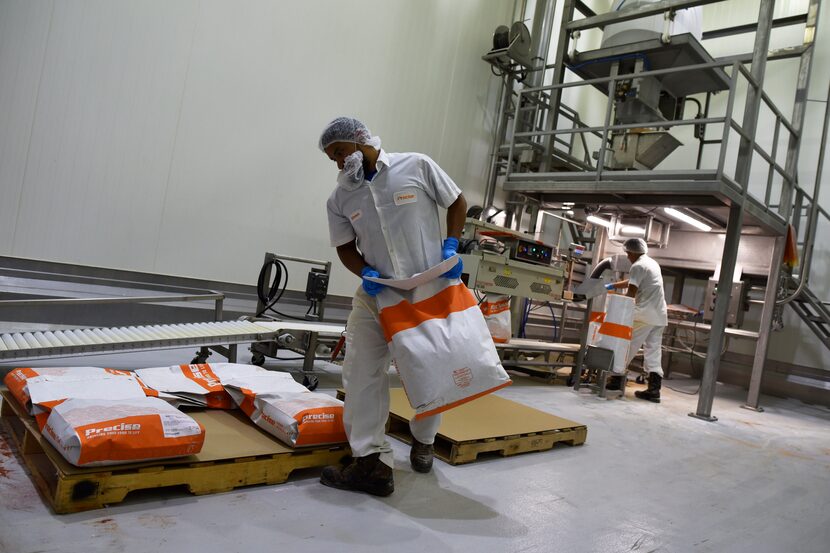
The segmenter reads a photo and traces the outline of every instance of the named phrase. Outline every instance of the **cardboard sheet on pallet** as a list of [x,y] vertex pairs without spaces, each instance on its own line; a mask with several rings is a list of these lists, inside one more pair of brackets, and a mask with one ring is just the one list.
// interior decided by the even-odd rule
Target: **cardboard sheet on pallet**
[[[126,471],[143,467],[162,465],[167,466],[181,464],[208,463],[223,460],[244,458],[290,453],[304,450],[304,448],[291,448],[283,444],[251,423],[245,415],[238,411],[206,410],[202,411],[186,411],[205,428],[205,440],[202,450],[199,454],[179,458],[124,464],[111,467],[76,467],[68,463],[40,434],[36,432],[44,452],[62,473],[68,475],[102,472],[108,470]],[[0,394],[22,421],[32,418],[23,411],[7,390],[2,390]]]
[[[553,415],[492,394],[444,412],[438,434],[455,442],[464,442],[511,436],[540,433],[555,430],[560,430],[585,426],[579,423]],[[410,406],[402,388],[390,389],[390,413],[405,420],[409,420],[415,412]]]
[[[445,412],[435,440],[435,456],[449,464],[456,465],[477,461],[480,454],[494,454],[508,456],[524,453],[547,451],[559,443],[578,447],[587,440],[587,425],[556,416],[495,395],[489,395]],[[412,443],[408,422],[415,412],[410,406],[402,388],[390,389],[390,413],[387,430],[388,434],[406,443]],[[343,398],[345,393],[342,389],[338,391],[338,397]]]

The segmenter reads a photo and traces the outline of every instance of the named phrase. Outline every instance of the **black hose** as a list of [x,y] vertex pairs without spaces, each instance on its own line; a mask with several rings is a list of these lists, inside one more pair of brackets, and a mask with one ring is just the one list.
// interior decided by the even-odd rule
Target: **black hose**
[[[269,310],[284,318],[300,320],[308,320],[304,318],[288,315],[280,312],[273,307],[281,298],[287,286],[288,278],[288,270],[284,263],[278,259],[274,259],[263,264],[258,278],[257,287],[257,292],[259,300],[265,306],[255,315],[258,317],[262,316],[265,312]],[[268,269],[272,267],[274,271],[274,280],[266,290],[266,281]],[[286,277],[283,282],[283,272]]]

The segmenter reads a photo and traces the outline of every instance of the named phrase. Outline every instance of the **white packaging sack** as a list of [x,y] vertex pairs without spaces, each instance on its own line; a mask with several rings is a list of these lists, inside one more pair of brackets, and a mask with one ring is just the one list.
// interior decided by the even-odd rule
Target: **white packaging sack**
[[39,427],[43,429],[50,412],[58,405],[70,398],[85,399],[101,399],[124,400],[141,399],[146,397],[145,389],[135,377],[128,372],[128,376],[111,375],[93,379],[79,380],[70,375],[47,375],[32,377],[27,380],[27,386],[31,404],[31,411]]
[[29,413],[33,414],[29,401],[30,397],[27,384],[29,379],[39,376],[55,376],[62,377],[66,380],[93,380],[108,377],[113,375],[133,377],[131,372],[106,368],[82,366],[84,367],[59,367],[37,368],[22,367],[13,369],[4,377],[4,382],[12,395]]
[[592,311],[589,319],[588,336],[587,345],[597,345],[597,341],[599,338],[599,330],[605,317],[605,311]]
[[609,294],[606,303],[606,314],[598,332],[597,346],[614,351],[613,368],[615,373],[621,374],[625,373],[627,356],[631,341],[635,301],[633,298],[617,294]]
[[497,294],[487,294],[479,306],[481,310],[493,341],[497,343],[508,343],[512,335],[511,317],[510,308],[510,296]]
[[190,455],[201,452],[205,434],[204,429],[197,421],[157,398],[142,397],[130,399],[69,399],[54,407],[44,426],[43,435],[71,464],[78,466],[93,466],[128,463]]
[[311,392],[295,381],[290,374],[266,371],[264,373],[252,374],[225,381],[224,384],[228,392],[243,412],[258,426],[292,447],[317,445],[343,442],[347,440],[343,423],[343,402],[325,394]]
[[377,295],[381,324],[410,404],[416,412],[416,419],[436,414],[507,386],[511,381],[501,364],[488,328],[474,296],[461,281],[438,277],[407,291],[393,288],[393,281]]
[[137,369],[135,372],[146,386],[163,394],[169,394],[187,402],[188,405],[222,409],[231,409],[235,407],[233,401],[224,389],[218,377],[207,363],[194,365],[182,365]]
[[[605,26],[603,30],[601,49],[661,37],[665,27],[664,13],[654,15]],[[674,36],[687,33],[691,33],[699,42],[702,38],[702,10],[700,6],[678,10],[673,14],[673,18],[669,23],[669,35]],[[657,3],[661,0],[615,0],[611,8],[611,12],[633,10]]]

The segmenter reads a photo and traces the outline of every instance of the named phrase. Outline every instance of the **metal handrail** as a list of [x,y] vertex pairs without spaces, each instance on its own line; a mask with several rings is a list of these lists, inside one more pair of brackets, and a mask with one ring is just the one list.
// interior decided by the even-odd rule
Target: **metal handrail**
[[[734,130],[738,135],[751,142],[753,151],[757,153],[768,166],[768,177],[763,196],[766,200],[771,193],[773,174],[779,174],[789,186],[798,189],[795,177],[786,171],[776,159],[781,125],[785,128],[792,138],[798,138],[799,134],[791,123],[772,102],[740,60],[722,60],[686,66],[613,75],[591,79],[524,89],[517,91],[519,103],[524,95],[538,95],[550,91],[581,86],[597,86],[607,83],[608,89],[606,111],[614,104],[612,94],[616,82],[644,77],[686,72],[702,69],[724,68],[730,65],[728,97],[725,115],[721,117],[710,117],[699,119],[679,119],[659,122],[659,126],[668,128],[680,126],[722,124],[724,129],[717,166],[718,174],[722,176],[726,161],[729,129]],[[742,127],[733,117],[733,108],[737,88],[736,83],[741,76],[747,79],[748,85],[756,90],[775,118],[775,139],[772,143],[772,155],[747,134]],[[585,147],[585,134],[590,133],[600,138],[602,142],[597,171],[600,179],[603,167],[604,142],[610,132],[643,127],[643,123],[635,123],[611,125],[607,117],[602,126],[583,126],[545,130],[517,131],[514,124],[510,144],[535,138],[549,137],[556,142],[561,135],[574,135],[579,134]],[[749,183],[738,185],[742,193],[749,193]],[[508,166],[507,177],[512,172]]]
[[118,297],[83,298],[28,299],[16,300],[0,300],[0,307],[11,307],[24,306],[28,307],[43,306],[77,305],[86,305],[132,303],[156,303],[185,302],[209,300],[215,300],[215,320],[220,321],[222,317],[224,294],[217,292],[206,294],[178,295],[168,296],[140,296]]
[[[808,216],[807,229],[805,233],[804,250],[799,269],[799,284],[795,291],[789,296],[776,300],[776,304],[781,305],[789,303],[799,296],[806,287],[812,262],[813,246],[819,213],[823,211],[818,204],[828,131],[830,124],[830,85],[829,83],[825,106],[825,113],[814,185],[813,195],[810,199],[810,211]],[[796,214],[794,209],[792,217],[801,217],[800,213]],[[806,193],[801,193],[806,197]]]

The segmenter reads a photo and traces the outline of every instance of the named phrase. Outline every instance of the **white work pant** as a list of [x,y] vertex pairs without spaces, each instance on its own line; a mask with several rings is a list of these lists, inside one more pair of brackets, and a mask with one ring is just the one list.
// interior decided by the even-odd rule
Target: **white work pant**
[[663,377],[663,371],[661,362],[662,344],[662,337],[665,327],[649,325],[635,320],[633,327],[631,342],[626,362],[626,368],[638,352],[641,346],[643,347],[644,361],[644,370],[649,373],[653,372]]
[[[342,374],[343,383],[346,394],[344,412],[344,426],[354,457],[361,457],[380,452],[380,460],[393,468],[393,452],[385,434],[385,430],[389,409],[389,372],[391,355],[379,321],[377,301],[365,292],[361,286],[357,290],[352,303],[352,310],[347,322],[346,351]],[[413,437],[422,444],[433,444],[441,419],[441,414],[410,421],[410,430]]]

